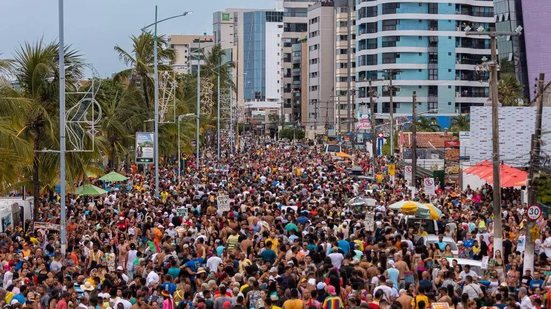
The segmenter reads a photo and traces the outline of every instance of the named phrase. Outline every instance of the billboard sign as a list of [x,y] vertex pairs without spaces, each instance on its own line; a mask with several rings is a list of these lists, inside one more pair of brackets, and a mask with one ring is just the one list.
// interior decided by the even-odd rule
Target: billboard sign
[[150,132],[136,132],[136,142],[135,153],[136,163],[141,164],[149,164],[154,162],[154,133]]

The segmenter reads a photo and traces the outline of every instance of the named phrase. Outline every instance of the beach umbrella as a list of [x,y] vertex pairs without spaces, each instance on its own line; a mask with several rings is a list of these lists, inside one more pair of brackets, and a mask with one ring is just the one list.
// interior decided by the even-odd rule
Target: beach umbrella
[[427,207],[429,212],[429,217],[434,220],[437,220],[441,218],[442,216],[442,211],[438,208],[432,204],[428,203],[427,204],[423,204],[423,206]]
[[423,204],[418,202],[412,201],[408,201],[404,200],[391,204],[389,208],[403,214],[408,215],[413,215],[420,218],[424,218],[428,219],[428,218],[436,220],[440,218],[442,214],[442,212],[432,204]]
[[101,178],[98,179],[105,182],[122,182],[127,180],[128,178],[123,175],[118,173],[114,171],[111,172],[101,177]]
[[97,196],[102,195],[107,193],[107,191],[91,184],[84,184],[76,189],[75,193],[78,195],[85,196]]

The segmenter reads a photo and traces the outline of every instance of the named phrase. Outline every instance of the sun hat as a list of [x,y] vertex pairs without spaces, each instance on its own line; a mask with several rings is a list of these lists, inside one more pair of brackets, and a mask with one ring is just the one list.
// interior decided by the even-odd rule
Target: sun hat
[[87,281],[87,282],[84,283],[86,284],[80,285],[80,288],[84,291],[91,291],[95,290],[95,288],[91,282]]

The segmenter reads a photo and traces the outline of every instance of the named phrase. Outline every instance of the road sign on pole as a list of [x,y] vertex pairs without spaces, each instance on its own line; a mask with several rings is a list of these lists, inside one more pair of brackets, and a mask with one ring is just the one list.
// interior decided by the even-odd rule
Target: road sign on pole
[[412,180],[413,170],[412,166],[405,166],[404,169],[404,173],[405,179],[411,186]]
[[424,181],[425,193],[430,196],[433,195],[435,195],[435,183],[433,178],[425,178]]
[[539,219],[542,214],[542,208],[538,205],[532,205],[528,208],[527,215],[529,220],[535,221]]

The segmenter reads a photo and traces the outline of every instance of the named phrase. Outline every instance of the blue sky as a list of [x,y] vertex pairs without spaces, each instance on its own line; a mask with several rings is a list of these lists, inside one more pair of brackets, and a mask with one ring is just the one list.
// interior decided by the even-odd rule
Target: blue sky
[[[113,49],[116,44],[130,51],[131,44],[129,37],[133,34],[139,34],[140,28],[154,21],[154,5],[159,5],[158,14],[160,19],[174,15],[184,11],[194,11],[191,15],[169,21],[159,25],[159,34],[193,34],[212,33],[212,13],[227,8],[276,8],[276,0],[118,0],[65,0],[65,42],[81,52],[87,63],[91,63],[99,72],[101,76],[109,76],[113,73],[124,68],[124,64],[120,62]],[[0,58],[9,58],[13,56],[15,50],[24,42],[34,42],[42,38],[48,42],[56,40],[58,36],[58,0],[0,0]]]

